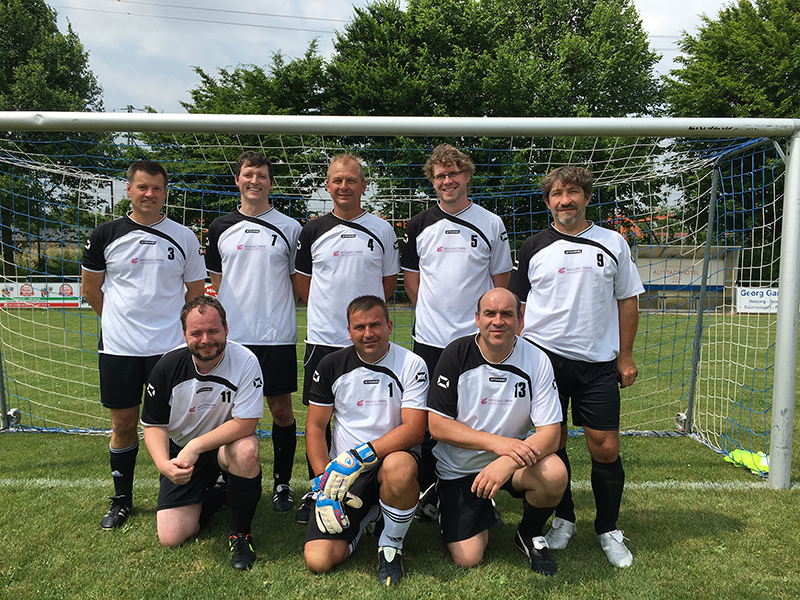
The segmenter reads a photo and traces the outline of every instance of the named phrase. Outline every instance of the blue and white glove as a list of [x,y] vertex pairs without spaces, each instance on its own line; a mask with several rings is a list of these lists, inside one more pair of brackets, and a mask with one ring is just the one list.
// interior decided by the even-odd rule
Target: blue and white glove
[[328,463],[323,474],[319,478],[319,484],[324,495],[333,500],[341,502],[345,497],[351,485],[358,477],[364,468],[377,464],[377,457],[371,444],[368,442],[341,454]]
[[[315,513],[317,524],[320,530],[332,534],[340,533],[351,525],[345,512],[343,504],[337,500],[333,500],[324,495],[319,495],[316,502]],[[345,496],[345,505],[355,508],[359,508],[363,505],[361,499],[348,492]]]

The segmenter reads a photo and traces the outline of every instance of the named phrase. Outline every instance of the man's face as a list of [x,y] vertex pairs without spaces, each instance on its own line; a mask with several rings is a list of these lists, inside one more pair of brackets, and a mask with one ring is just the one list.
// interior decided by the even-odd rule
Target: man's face
[[183,333],[188,348],[195,358],[196,363],[200,366],[219,358],[223,353],[226,347],[226,338],[228,331],[227,327],[222,325],[221,317],[215,308],[206,306],[202,314],[199,308],[194,309],[186,316],[186,327]]
[[567,233],[582,231],[586,226],[585,214],[586,208],[591,199],[591,195],[587,196],[582,188],[576,184],[557,181],[550,190],[549,197],[545,202],[551,212],[556,223],[556,228]]
[[161,210],[166,199],[167,191],[164,179],[161,174],[152,175],[140,170],[134,173],[133,181],[127,184],[127,192],[131,200],[132,214],[133,219],[144,224],[151,224],[161,219]]
[[242,167],[238,176],[235,176],[235,182],[241,194],[242,200],[257,205],[268,201],[268,197],[272,187],[272,183],[270,178],[268,165],[264,165],[256,167],[247,164]]
[[444,205],[450,205],[459,206],[468,204],[468,187],[471,177],[470,171],[461,168],[454,164],[450,165],[434,164],[432,168],[432,178],[435,191],[440,202]]
[[361,204],[361,197],[366,189],[366,182],[363,178],[360,166],[351,160],[342,160],[331,165],[326,183],[326,187],[337,209],[341,212],[360,210]]
[[481,303],[480,309],[476,315],[476,322],[482,342],[495,353],[509,354],[513,346],[519,323],[516,300],[510,291],[503,289],[495,289],[485,294]]
[[374,363],[383,357],[388,351],[393,326],[392,321],[387,320],[382,307],[377,306],[367,312],[355,311],[350,314],[348,329],[350,337],[359,355],[365,362]]

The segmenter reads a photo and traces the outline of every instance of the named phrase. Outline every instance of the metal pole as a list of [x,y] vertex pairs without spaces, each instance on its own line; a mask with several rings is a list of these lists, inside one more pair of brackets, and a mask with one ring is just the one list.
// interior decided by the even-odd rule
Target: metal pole
[[707,235],[703,263],[695,335],[693,349],[688,402],[684,431],[691,434],[693,430],[693,408],[695,400],[695,392],[703,334],[703,321],[707,292],[707,283],[710,260],[712,241],[716,216],[716,204],[719,181],[719,159],[714,164],[712,177],[711,196],[709,201]]
[[4,381],[4,373],[2,352],[0,355],[0,429],[10,429],[10,420],[7,408]]
[[774,380],[772,402],[772,417],[769,483],[773,489],[789,489],[791,482],[791,466],[798,336],[798,324],[800,320],[800,134],[795,133],[789,140],[788,163],[786,171],[781,246]]

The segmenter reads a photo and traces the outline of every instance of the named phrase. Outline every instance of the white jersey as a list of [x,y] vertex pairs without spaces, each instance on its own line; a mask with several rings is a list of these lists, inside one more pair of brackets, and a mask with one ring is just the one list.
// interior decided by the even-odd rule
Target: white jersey
[[301,227],[295,220],[282,214],[273,207],[258,216],[246,216],[238,210],[214,220],[209,227],[206,254],[206,268],[212,273],[223,275],[217,297],[226,310],[229,327],[228,339],[250,345],[292,345],[296,343],[297,331],[293,288],[290,276],[295,273],[295,262],[297,243]]
[[144,398],[141,420],[142,426],[166,426],[169,437],[179,446],[183,447],[191,440],[215,429],[224,423],[235,418],[248,419],[263,417],[263,384],[262,373],[257,359],[251,351],[235,342],[228,341],[223,358],[211,372],[203,375],[198,372],[190,351],[185,345],[177,348],[164,355],[155,365],[149,377]]
[[99,225],[90,235],[83,254],[82,267],[92,273],[105,273],[103,288],[102,328],[99,352],[115,355],[132,356],[153,356],[162,354],[180,344],[183,340],[179,315],[185,301],[184,282],[204,281],[206,274],[201,248],[196,236],[191,230],[165,217],[151,226],[139,224],[127,216]]
[[420,280],[416,306],[413,339],[422,344],[442,348],[455,338],[477,331],[474,317],[478,298],[493,287],[492,276],[508,272],[512,267],[508,238],[504,224],[498,216],[471,202],[467,208],[455,215],[450,215],[437,205],[413,217],[408,223],[402,254],[402,266],[404,270],[420,273]]
[[310,404],[326,406],[333,406],[334,425],[330,458],[366,442],[370,442],[384,435],[402,424],[401,409],[413,409],[424,410],[429,378],[427,368],[423,359],[402,346],[391,343],[387,354],[374,364],[363,362],[352,345],[332,353],[322,358],[314,374],[310,391]]
[[617,301],[640,295],[644,290],[628,244],[622,236],[613,231],[590,224],[589,228],[575,236],[563,233],[552,227],[528,238],[520,249],[509,287],[526,305],[522,335],[542,347],[568,359],[586,362],[610,362],[619,355],[619,315]]
[[[532,424],[538,427],[562,422],[562,411],[551,363],[545,353],[527,341],[517,337],[513,351],[501,363],[492,363],[485,359],[478,345],[476,334],[457,339],[445,348],[435,370],[427,400],[428,410],[476,430],[510,438],[525,439],[528,435]],[[437,472],[442,479],[455,479],[477,473],[498,457],[494,452],[461,448],[439,441],[432,451],[437,459]]]
[[351,220],[340,219],[331,212],[307,223],[300,234],[296,264],[297,272],[311,277],[308,301],[306,341],[311,344],[343,347],[350,344],[347,328],[346,308],[354,298],[364,295],[374,295],[384,300],[383,277],[395,275],[399,272],[398,240],[392,227],[383,219],[366,212]]

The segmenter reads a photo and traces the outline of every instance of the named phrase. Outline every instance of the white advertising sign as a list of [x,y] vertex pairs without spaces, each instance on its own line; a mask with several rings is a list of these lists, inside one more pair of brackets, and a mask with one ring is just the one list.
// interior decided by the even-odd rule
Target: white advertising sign
[[736,299],[735,304],[737,312],[744,313],[777,313],[778,305],[778,288],[771,288],[736,287]]
[[77,281],[61,282],[37,283],[24,282],[0,284],[0,308],[21,308],[42,307],[47,308],[62,307],[66,308],[70,307],[76,308],[81,306],[80,285]]

